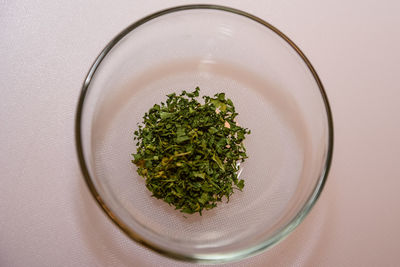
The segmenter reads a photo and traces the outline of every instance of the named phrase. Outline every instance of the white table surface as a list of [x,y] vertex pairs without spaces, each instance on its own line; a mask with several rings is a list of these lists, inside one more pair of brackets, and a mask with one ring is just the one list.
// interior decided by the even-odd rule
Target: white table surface
[[[127,25],[148,14],[163,8],[198,1],[122,1],[0,0],[0,222],[0,266],[182,266],[186,264],[167,259],[134,243],[116,228],[97,206],[83,181],[76,157],[74,138],[74,121],[75,109],[82,82],[92,62],[109,40]],[[333,110],[335,129],[334,158],[330,175],[322,196],[305,221],[285,240],[273,248],[257,256],[228,266],[400,266],[400,81],[400,1],[359,0],[349,1],[288,1],[211,1],[235,7],[254,14],[273,24],[294,40],[312,62],[324,84]]]

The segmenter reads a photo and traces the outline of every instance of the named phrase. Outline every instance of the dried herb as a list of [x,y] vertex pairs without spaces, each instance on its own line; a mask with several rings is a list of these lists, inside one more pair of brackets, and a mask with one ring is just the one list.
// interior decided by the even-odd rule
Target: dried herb
[[225,196],[229,202],[229,199],[235,189],[242,190],[244,186],[244,181],[238,179],[238,163],[244,161],[247,157],[243,141],[250,130],[237,125],[235,119],[238,114],[231,100],[226,98],[224,93],[217,94],[213,97],[203,96],[204,104],[198,103],[197,98],[200,90],[198,86],[192,93],[184,91],[179,95],[174,93],[167,95],[166,103],[156,104],[144,115],[142,124],[134,134],[138,153],[132,154],[134,158],[133,163],[138,167],[137,172],[146,179],[146,187],[151,191],[153,196],[166,202],[182,212],[191,214],[197,212],[201,215],[203,209],[209,210],[215,207]]

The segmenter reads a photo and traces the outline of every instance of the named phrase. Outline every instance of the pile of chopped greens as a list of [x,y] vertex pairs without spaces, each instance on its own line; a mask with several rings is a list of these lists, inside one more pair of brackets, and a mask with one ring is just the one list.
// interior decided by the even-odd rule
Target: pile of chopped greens
[[201,215],[203,209],[209,210],[217,206],[217,202],[221,202],[224,196],[229,200],[235,189],[242,190],[244,186],[244,181],[238,179],[239,163],[244,161],[247,157],[243,141],[250,130],[237,125],[235,119],[238,114],[231,100],[226,98],[224,93],[217,94],[213,97],[203,96],[204,104],[197,102],[200,90],[198,87],[191,93],[184,91],[179,95],[174,93],[167,95],[166,103],[156,104],[144,115],[143,122],[134,133],[138,153],[132,154],[134,158],[133,163],[138,167],[137,173],[145,178],[147,188],[151,191],[153,196],[166,202],[182,212],[192,214],[197,212]]

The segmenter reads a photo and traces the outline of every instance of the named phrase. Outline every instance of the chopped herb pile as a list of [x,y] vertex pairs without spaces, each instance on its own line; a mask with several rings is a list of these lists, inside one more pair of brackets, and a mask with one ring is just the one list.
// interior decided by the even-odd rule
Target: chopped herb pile
[[235,119],[238,114],[231,100],[226,98],[224,93],[217,94],[213,97],[203,96],[204,104],[199,103],[196,99],[199,95],[200,90],[198,87],[191,93],[184,91],[179,95],[174,93],[167,95],[166,103],[156,104],[144,115],[143,125],[139,125],[139,129],[134,132],[137,143],[137,151],[132,162],[138,167],[137,173],[145,178],[147,188],[151,191],[153,196],[166,202],[182,212],[192,214],[197,212],[201,215],[203,209],[209,210],[217,206],[217,202],[221,202],[224,196],[229,200],[234,189],[242,190],[244,186],[244,181],[238,179],[238,163],[244,161],[247,157],[243,141],[250,130],[237,125]]

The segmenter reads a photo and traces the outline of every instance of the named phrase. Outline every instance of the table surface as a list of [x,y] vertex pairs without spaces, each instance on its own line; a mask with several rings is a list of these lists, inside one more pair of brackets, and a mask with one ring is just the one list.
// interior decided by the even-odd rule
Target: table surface
[[[191,265],[165,258],[134,243],[115,227],[96,205],[83,181],[76,157],[74,138],[74,115],[80,88],[87,71],[99,52],[112,37],[129,24],[146,15],[163,8],[189,3],[195,1],[125,1],[121,0],[107,1],[1,0],[0,5],[0,89],[0,167],[0,266],[182,266]],[[312,62],[324,84],[332,107],[335,126],[335,146],[332,168],[323,194],[305,221],[286,239],[271,249],[261,254],[230,265],[231,266],[400,266],[400,193],[400,103],[400,84],[398,80],[400,69],[400,1],[314,1],[247,1],[233,0],[229,5],[254,14],[273,24],[295,41]],[[224,1],[211,1],[216,4],[229,4]]]

